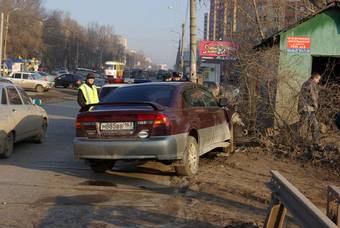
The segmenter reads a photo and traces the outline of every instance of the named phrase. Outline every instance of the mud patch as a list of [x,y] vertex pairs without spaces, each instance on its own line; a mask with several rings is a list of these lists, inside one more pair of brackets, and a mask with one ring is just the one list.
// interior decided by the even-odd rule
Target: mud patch
[[94,186],[109,187],[117,187],[117,184],[116,184],[112,182],[104,181],[99,181],[91,180],[89,181],[85,181],[79,184],[79,185],[84,186]]
[[232,221],[234,222],[230,222],[232,223],[224,227],[227,228],[256,228],[261,227],[255,223],[251,222],[246,222],[246,223],[238,221]]
[[68,197],[48,197],[41,199],[34,203],[35,206],[40,206],[43,204],[50,204],[58,206],[73,205],[92,205],[109,201],[111,197],[102,195],[96,194],[94,195],[79,195]]

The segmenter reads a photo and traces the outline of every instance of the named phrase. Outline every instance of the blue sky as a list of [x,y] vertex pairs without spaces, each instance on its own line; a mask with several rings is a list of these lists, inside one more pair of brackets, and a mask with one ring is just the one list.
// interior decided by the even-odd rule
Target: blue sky
[[[44,7],[49,10],[58,9],[70,13],[71,17],[76,20],[82,25],[86,25],[91,22],[97,22],[101,24],[109,24],[113,26],[116,34],[120,35],[127,38],[129,47],[137,51],[142,50],[147,56],[151,58],[154,63],[166,63],[169,67],[173,66],[176,56],[181,23],[185,20],[188,4],[188,0],[99,0],[44,0]],[[203,22],[203,16],[205,12],[208,12],[208,8],[203,5],[198,5],[198,32],[199,38],[202,38]],[[188,13],[186,30],[188,35],[189,27],[189,15]],[[185,42],[188,44],[188,37]]]

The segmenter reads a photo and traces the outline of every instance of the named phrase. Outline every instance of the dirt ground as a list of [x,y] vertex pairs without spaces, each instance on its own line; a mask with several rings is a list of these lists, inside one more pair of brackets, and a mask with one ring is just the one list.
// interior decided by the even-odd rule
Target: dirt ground
[[29,96],[33,99],[41,99],[43,104],[46,103],[53,103],[65,101],[76,100],[76,98],[78,90],[72,89],[71,89],[52,88],[48,91],[43,93],[32,92],[28,92]]
[[285,177],[319,208],[324,212],[326,207],[326,190],[328,185],[340,186],[340,176],[332,172],[325,168],[314,166],[309,163],[301,163],[287,159],[279,158],[265,152],[260,148],[242,148],[230,158],[204,156],[201,161],[201,171],[195,178],[184,178],[174,177],[172,182],[175,187],[179,187],[180,191],[187,197],[187,201],[183,208],[184,213],[189,213],[198,219],[218,226],[235,227],[255,227],[262,226],[266,216],[271,197],[271,193],[268,187],[271,177],[270,170],[277,170]]

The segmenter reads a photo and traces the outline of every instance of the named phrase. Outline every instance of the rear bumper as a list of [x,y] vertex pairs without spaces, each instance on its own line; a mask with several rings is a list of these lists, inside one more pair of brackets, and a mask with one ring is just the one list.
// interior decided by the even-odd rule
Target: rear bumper
[[75,138],[74,143],[74,153],[75,159],[140,159],[163,160],[176,160],[182,158],[187,136],[187,134],[181,134],[173,136],[152,137],[145,140],[104,140],[81,138]]

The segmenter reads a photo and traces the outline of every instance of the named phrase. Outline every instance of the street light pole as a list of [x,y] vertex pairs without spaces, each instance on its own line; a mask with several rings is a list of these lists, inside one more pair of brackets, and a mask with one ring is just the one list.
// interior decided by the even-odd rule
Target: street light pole
[[3,57],[2,59],[3,55],[3,38],[4,22],[4,14],[2,11],[1,16],[1,20],[0,24],[1,22],[0,29],[0,69],[1,73],[0,71],[1,77],[3,74],[3,69],[2,65]]
[[182,34],[181,39],[180,54],[180,68],[181,72],[184,72],[184,46],[185,30],[185,25],[183,22],[182,27]]
[[6,20],[5,36],[4,39],[4,60],[7,60],[7,41],[8,33],[9,25],[9,21],[10,13],[7,13]]
[[191,61],[190,68],[190,80],[193,82],[197,83],[197,67],[196,63],[197,59],[197,38],[196,28],[197,30],[196,21],[196,0],[190,0],[190,63]]

